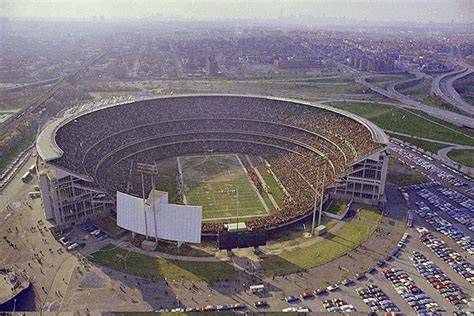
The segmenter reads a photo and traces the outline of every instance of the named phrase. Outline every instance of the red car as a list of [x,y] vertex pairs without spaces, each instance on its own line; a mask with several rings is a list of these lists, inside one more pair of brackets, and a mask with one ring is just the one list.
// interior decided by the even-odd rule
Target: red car
[[313,293],[306,291],[304,293],[303,291],[300,295],[300,298],[305,299],[306,299],[310,298],[314,296]]

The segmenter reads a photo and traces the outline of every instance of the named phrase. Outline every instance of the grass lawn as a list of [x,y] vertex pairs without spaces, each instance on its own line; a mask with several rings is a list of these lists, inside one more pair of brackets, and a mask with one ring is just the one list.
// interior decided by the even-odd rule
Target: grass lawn
[[367,78],[367,82],[371,83],[390,82],[398,81],[410,78],[413,76],[405,75],[386,75],[382,76],[375,76]]
[[409,137],[407,137],[388,133],[393,137],[401,140],[423,149],[432,153],[436,153],[441,149],[449,146],[447,145],[426,141]]
[[186,203],[190,205],[198,205],[203,206],[203,219],[220,219],[229,217],[244,216],[249,216],[268,215],[258,194],[252,185],[237,156],[232,154],[227,155],[191,156],[179,157],[179,164],[182,172],[184,185],[185,189]]
[[470,150],[466,149],[467,150],[462,150],[458,149],[460,150],[452,150],[447,153],[448,157],[460,163],[469,167],[474,168],[474,150]]
[[171,158],[169,159],[161,160],[158,164],[158,179],[156,180],[155,187],[157,190],[164,191],[168,192],[168,197],[169,203],[176,203],[177,195],[177,162],[176,158]]
[[294,249],[289,251],[284,251],[280,256],[270,256],[261,263],[267,275],[284,275],[293,273],[307,269],[327,263],[347,253],[356,248],[362,243],[375,231],[376,224],[368,223],[358,219],[354,219],[346,224],[333,234],[328,233],[323,236],[323,240],[315,244],[308,246]]
[[264,166],[258,166],[257,169],[267,185],[268,185],[269,189],[268,193],[272,195],[275,201],[280,208],[284,205],[284,198],[285,194],[280,186],[277,182],[272,174],[268,172]]
[[331,204],[327,212],[338,215],[342,215],[347,209],[347,202],[334,200]]
[[429,95],[427,96],[421,100],[422,103],[435,107],[453,112],[461,114],[467,114],[456,107],[445,101],[445,100],[438,96],[434,95]]
[[471,74],[460,79],[454,81],[453,86],[463,99],[467,102],[473,105],[474,105],[474,73],[471,73]]
[[92,261],[105,266],[114,270],[143,277],[148,277],[165,278],[171,281],[181,281],[196,282],[200,281],[215,282],[225,280],[231,280],[235,278],[235,269],[231,264],[224,262],[193,262],[170,260],[148,256],[118,248],[111,244],[109,244],[100,250],[90,255]]
[[[266,248],[272,251],[281,249],[281,242],[288,242],[288,245],[295,246],[307,239],[303,238],[303,233],[310,233],[312,225],[312,217],[310,217],[303,222],[301,226],[297,226],[293,229],[284,230],[276,233],[272,233],[272,237],[269,241],[268,239]],[[332,229],[338,222],[338,221],[325,216],[322,216],[322,225],[326,226],[327,230]],[[317,218],[316,223],[317,225]]]
[[467,130],[445,122],[437,120],[427,115],[414,112],[388,105],[373,103],[351,102],[332,102],[329,105],[361,116],[368,119],[384,129],[399,132],[406,133],[410,135],[448,142],[471,145],[474,145],[474,131]]
[[415,84],[411,84],[400,88],[398,91],[403,94],[415,99],[420,100],[425,98],[430,94],[431,90],[431,85],[432,79],[427,79],[422,81]]
[[428,182],[428,178],[425,176],[421,174],[417,173],[410,174],[394,173],[389,172],[387,177],[387,181],[392,184],[398,186],[405,186],[424,183]]
[[369,93],[366,87],[362,85],[357,83],[339,84],[333,84],[301,83],[290,82],[286,83],[278,82],[277,83],[271,82],[254,82],[250,83],[241,83],[242,86],[247,87],[253,89],[258,89],[267,91],[278,90],[297,91],[310,93],[335,94],[360,94]]
[[364,209],[360,209],[359,208],[358,215],[361,220],[368,220],[370,221],[377,222],[380,218],[382,216],[382,212],[381,211],[377,209],[373,209],[363,208]]
[[428,178],[422,174],[418,172],[414,171],[406,165],[402,164],[396,159],[394,157],[390,157],[389,161],[389,165],[387,177],[387,181],[392,184],[398,186],[406,186],[416,184],[424,183],[428,182]]

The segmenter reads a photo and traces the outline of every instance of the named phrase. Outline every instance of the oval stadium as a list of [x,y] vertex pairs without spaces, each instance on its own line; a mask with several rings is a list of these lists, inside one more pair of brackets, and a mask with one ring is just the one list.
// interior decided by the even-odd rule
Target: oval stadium
[[[202,206],[202,235],[214,235],[224,229],[224,223],[244,222],[248,230],[270,230],[283,227],[310,215],[322,202],[335,197],[376,205],[384,202],[384,190],[388,161],[386,150],[388,140],[383,131],[373,124],[357,116],[326,106],[297,100],[258,96],[224,95],[185,95],[155,98],[96,109],[52,122],[42,132],[37,140],[38,168],[46,218],[61,227],[78,224],[95,217],[107,215],[117,216],[118,193],[145,200],[150,198],[152,192],[165,192],[170,204]],[[139,212],[128,207],[128,213]]]

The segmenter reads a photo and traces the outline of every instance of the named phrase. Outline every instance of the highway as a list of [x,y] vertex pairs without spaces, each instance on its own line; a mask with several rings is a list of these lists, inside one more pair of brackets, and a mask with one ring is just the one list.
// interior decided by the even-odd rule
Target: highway
[[3,91],[8,92],[16,92],[29,88],[37,87],[39,86],[51,84],[58,82],[63,77],[59,77],[51,79],[50,79],[32,83],[19,85],[2,89]]
[[24,107],[14,115],[8,118],[0,127],[0,135],[8,133],[15,128],[16,124],[24,118],[24,116],[38,110],[44,103],[55,95],[61,88],[63,83],[68,82],[73,79],[83,71],[93,64],[108,53],[108,49],[106,52],[99,53],[93,56],[81,65],[81,67],[70,74],[62,77],[45,92],[44,94],[37,98],[29,105]]
[[378,87],[370,83],[366,80],[373,75],[369,74],[362,74],[356,78],[356,82],[363,85],[380,94],[388,98],[397,100],[401,103],[403,107],[408,108],[419,110],[439,119],[452,123],[458,126],[465,126],[474,129],[474,120],[470,117],[434,107],[422,103],[414,100],[404,95],[397,92],[392,92]]
[[432,89],[432,93],[440,97],[445,101],[456,107],[460,110],[470,115],[474,115],[474,106],[466,102],[457,92],[453,87],[453,83],[457,80],[462,78],[474,72],[474,67],[459,61],[456,61],[457,64],[462,67],[460,70],[455,70],[437,77],[433,80]]
[[430,76],[428,76],[420,71],[410,71],[411,74],[415,75],[415,78],[412,78],[400,81],[396,81],[391,83],[387,86],[387,90],[394,95],[396,95],[400,98],[405,98],[408,97],[398,92],[395,88],[398,85],[405,84],[403,83],[413,82],[419,80],[423,78],[430,78]]

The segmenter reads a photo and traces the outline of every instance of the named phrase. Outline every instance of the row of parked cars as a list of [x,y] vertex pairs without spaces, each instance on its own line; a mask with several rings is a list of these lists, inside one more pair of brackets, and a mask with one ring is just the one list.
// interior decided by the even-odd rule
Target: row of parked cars
[[[474,217],[451,204],[440,197],[436,194],[426,189],[422,189],[417,192],[417,196],[421,197],[429,202],[439,210],[444,212],[456,221],[463,225],[465,225],[469,230],[474,231]],[[446,188],[438,188],[437,192],[438,190]]]
[[344,313],[357,312],[356,308],[352,305],[341,299],[337,298],[337,299],[330,300],[326,300],[322,301],[322,304],[326,311],[331,312]]
[[474,285],[474,266],[461,255],[453,250],[452,248],[445,244],[445,242],[440,239],[436,237],[430,232],[427,231],[420,234],[420,241],[433,251],[434,253],[450,266],[464,278],[468,282]]
[[391,282],[396,291],[407,303],[411,307],[418,313],[433,313],[439,311],[439,305],[436,303],[421,289],[405,271],[399,269],[393,268],[387,268],[382,271],[385,278]]
[[448,188],[442,187],[437,189],[437,191],[445,196],[452,201],[453,201],[459,204],[469,210],[471,213],[474,212],[474,199],[468,197],[456,191],[450,189]]
[[[460,179],[456,177],[449,172],[445,171],[437,166],[430,160],[421,157],[413,153],[418,151],[412,149],[413,152],[402,148],[396,147],[391,147],[392,150],[409,161],[441,179],[451,184],[456,187],[468,185],[468,182]],[[469,177],[465,176],[466,181],[471,179]],[[414,165],[409,166],[414,168]],[[449,171],[453,171],[453,169]],[[444,167],[447,168],[447,166]]]
[[70,251],[78,250],[81,246],[79,243],[71,241],[65,236],[64,236],[60,238],[59,237],[59,241],[65,248]]
[[363,301],[366,304],[370,307],[373,312],[400,312],[399,308],[395,305],[383,291],[376,285],[372,284],[365,288],[357,288],[356,291]]
[[[355,281],[351,279],[346,279],[336,284],[332,284],[325,288],[319,288],[313,291],[305,291],[301,293],[297,296],[296,295],[292,295],[285,297],[285,301],[290,304],[298,304],[305,300],[311,299],[316,296],[326,295],[330,292],[335,292],[340,289],[340,285],[347,286],[355,283]],[[290,306],[281,310],[284,312],[308,312],[312,311],[306,306],[302,305],[300,306]],[[331,305],[331,311],[336,311],[340,312],[349,311],[353,306],[349,304],[344,304],[350,307],[344,306],[336,306],[337,304],[330,300],[326,300],[326,302],[332,302],[334,306]],[[267,301],[258,301],[253,304],[258,308],[268,308],[269,306]],[[365,273],[359,273],[355,275],[354,279],[358,281],[366,278]],[[371,269],[366,272],[371,274],[377,271],[374,267]],[[386,262],[381,261],[384,265]]]
[[412,255],[410,257],[415,267],[422,276],[426,279],[427,283],[439,291],[440,294],[449,302],[453,305],[457,306],[468,303],[469,296],[456,284],[436,265],[432,261],[428,260],[426,256],[417,251],[412,251]]
[[421,189],[425,189],[435,187],[440,185],[440,183],[438,182],[424,182],[426,183],[415,184],[407,186],[400,187],[400,190],[403,192],[417,191]]
[[228,312],[235,311],[235,312],[246,309],[245,305],[241,303],[237,303],[233,304],[224,304],[216,305],[210,304],[201,306],[184,308],[185,307],[179,307],[169,310],[160,310],[157,312],[178,312],[182,313],[203,312]]
[[[424,202],[420,201],[415,203],[419,208],[415,212],[439,232],[456,242],[458,245],[470,254],[474,254],[474,245],[471,236],[467,236],[461,231],[457,228],[453,226],[450,222],[446,220],[433,211],[424,203]],[[423,228],[416,228],[420,233],[423,232]]]
[[109,238],[109,236],[104,232],[97,228],[95,225],[91,224],[85,224],[87,225],[83,225],[81,228],[83,231],[88,233],[94,236],[99,240],[105,240]]

